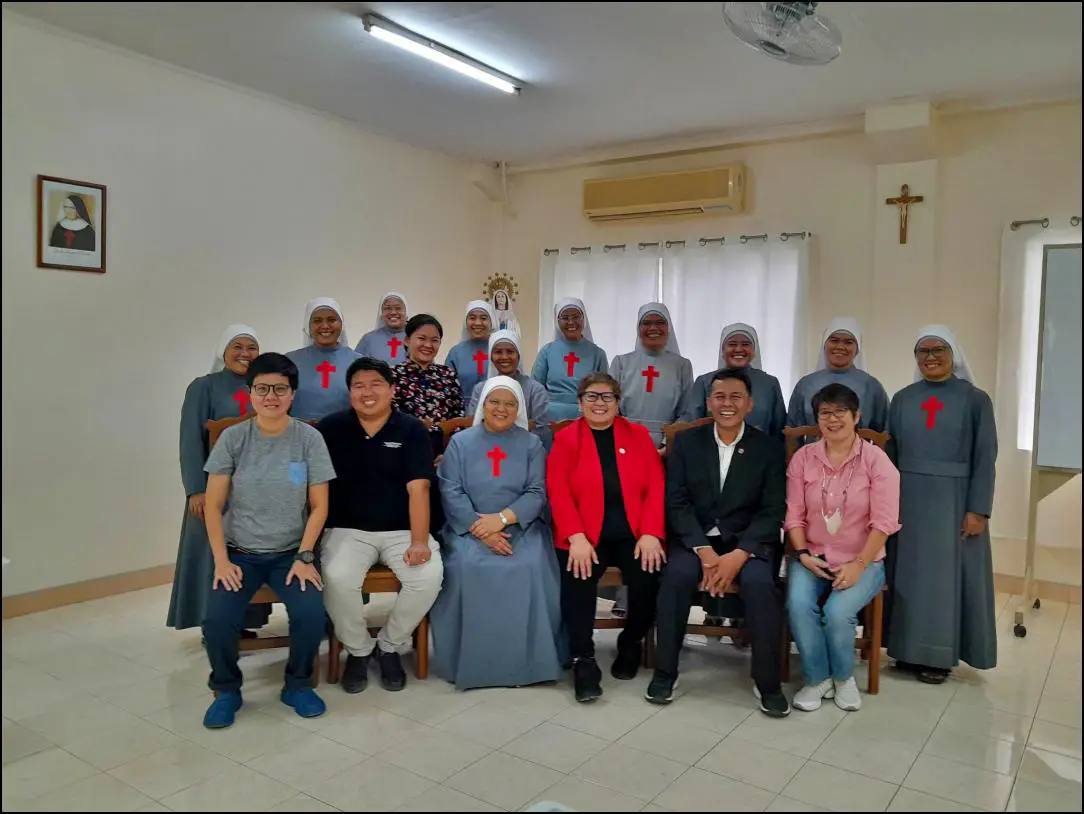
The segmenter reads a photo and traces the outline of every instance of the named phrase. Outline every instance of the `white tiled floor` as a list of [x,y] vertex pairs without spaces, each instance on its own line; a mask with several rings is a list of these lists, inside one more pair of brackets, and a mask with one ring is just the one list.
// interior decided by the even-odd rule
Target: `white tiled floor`
[[[330,712],[321,719],[304,721],[277,701],[285,650],[245,655],[245,706],[231,731],[208,732],[200,723],[209,698],[206,663],[196,632],[180,633],[163,628],[168,586],[3,622],[3,810],[493,811],[522,809],[540,801],[555,801],[579,811],[846,810],[876,811],[1081,811],[1081,608],[1048,602],[1030,619],[1027,639],[1013,638],[1009,597],[999,596],[1000,668],[984,674],[963,667],[942,687],[925,686],[885,668],[878,697],[865,696],[861,712],[846,714],[830,703],[817,712],[771,721],[755,711],[747,676],[747,655],[717,641],[686,648],[679,696],[669,708],[643,702],[647,674],[630,683],[606,678],[604,699],[591,706],[575,705],[568,685],[458,693],[436,677],[394,695],[381,690],[375,672],[365,693],[348,697],[337,686],[320,687]],[[598,633],[600,660],[608,670],[615,633]]]

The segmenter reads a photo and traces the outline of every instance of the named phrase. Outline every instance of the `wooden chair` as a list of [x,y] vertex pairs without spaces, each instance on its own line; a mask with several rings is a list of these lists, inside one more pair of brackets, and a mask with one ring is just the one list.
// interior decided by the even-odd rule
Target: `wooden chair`
[[[599,580],[598,589],[620,587],[624,584],[622,574],[618,567],[608,567]],[[610,616],[596,616],[593,627],[597,630],[603,629],[605,630],[624,629],[627,619]],[[645,668],[652,668],[654,663],[655,638],[651,629],[645,636],[642,659],[642,663]]]
[[712,423],[714,419],[710,417],[707,417],[687,422],[676,422],[664,425],[662,430],[665,440],[665,448],[664,455],[666,455],[672,447],[677,434],[686,430]]
[[443,438],[443,448],[446,450],[452,436],[456,433],[472,426],[474,421],[473,416],[465,416],[441,421],[439,425]]
[[[238,649],[242,652],[257,651],[267,649],[289,647],[290,641],[289,636],[260,636],[252,639],[241,638]],[[251,419],[255,415],[251,413],[247,415],[207,421],[206,426],[209,439],[209,447],[213,448],[222,433],[228,428]],[[251,604],[274,604],[283,602],[269,586],[265,585],[252,597]],[[313,685],[318,687],[320,679],[320,660],[318,656],[314,664]],[[334,638],[329,624],[329,640]]]
[[[383,565],[375,565],[369,571],[362,584],[362,591],[369,594],[376,593],[399,593],[401,584],[391,569]],[[416,677],[421,680],[427,679],[429,672],[429,639],[430,621],[427,613],[413,634],[416,657]],[[334,634],[334,627],[329,627],[328,673],[327,679],[330,684],[338,683],[341,673],[341,653],[343,646]],[[370,634],[376,634],[380,628],[369,627]]]
[[[884,603],[884,596],[887,590],[886,585],[863,610],[862,635],[856,637],[855,647],[860,653],[863,661],[868,661],[868,671],[867,694],[878,695],[880,673]],[[792,428],[785,428],[784,433],[788,463],[805,439],[820,439],[820,429],[814,425]],[[856,433],[863,439],[884,449],[891,436],[887,433],[861,428]],[[785,623],[784,655],[789,657],[790,645],[789,628]]]

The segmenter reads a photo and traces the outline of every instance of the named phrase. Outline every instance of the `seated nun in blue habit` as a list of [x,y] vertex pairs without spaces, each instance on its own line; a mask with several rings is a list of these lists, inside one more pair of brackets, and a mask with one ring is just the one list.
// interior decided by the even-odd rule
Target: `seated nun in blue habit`
[[497,376],[487,380],[471,428],[453,435],[438,469],[441,495],[446,519],[444,530],[444,585],[430,613],[434,642],[434,671],[460,689],[529,685],[556,681],[561,674],[562,654],[560,596],[560,576],[550,528],[542,514],[546,503],[545,458],[542,442],[529,431],[521,385],[510,377]]

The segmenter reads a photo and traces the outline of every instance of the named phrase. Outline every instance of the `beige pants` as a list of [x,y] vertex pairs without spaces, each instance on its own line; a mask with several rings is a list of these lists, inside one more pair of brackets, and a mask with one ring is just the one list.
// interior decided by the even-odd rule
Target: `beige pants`
[[389,567],[401,583],[400,592],[377,641],[384,652],[403,653],[411,648],[413,632],[435,602],[443,581],[443,566],[438,545],[430,536],[431,559],[422,565],[410,566],[402,559],[410,544],[410,531],[369,532],[345,528],[333,528],[325,531],[321,544],[321,571],[324,584],[325,607],[335,626],[335,634],[350,655],[369,656],[376,644],[368,632],[362,595],[361,585],[369,570],[379,562]]

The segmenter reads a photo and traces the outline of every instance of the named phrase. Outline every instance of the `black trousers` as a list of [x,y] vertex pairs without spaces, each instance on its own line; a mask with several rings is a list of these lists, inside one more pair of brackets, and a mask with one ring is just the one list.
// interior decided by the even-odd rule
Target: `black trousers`
[[[749,558],[739,573],[737,580],[752,651],[752,678],[762,693],[780,689],[781,638],[783,619],[782,593],[776,579],[778,563],[759,558]],[[702,578],[702,569],[699,557],[687,548],[672,546],[668,553],[668,561],[662,575],[658,597],[656,670],[672,678],[677,678],[680,652],[685,634],[688,616]],[[724,554],[731,550],[716,548],[717,553]]]
[[593,638],[598,582],[608,566],[618,567],[629,590],[628,612],[624,629],[617,639],[619,649],[635,646],[641,643],[653,624],[660,574],[644,572],[639,560],[634,558],[635,540],[615,542],[600,542],[595,550],[598,560],[589,579],[576,578],[568,569],[569,551],[561,549],[556,550],[562,571],[561,606],[564,623],[569,637],[570,655],[574,658],[587,658],[595,655]]

